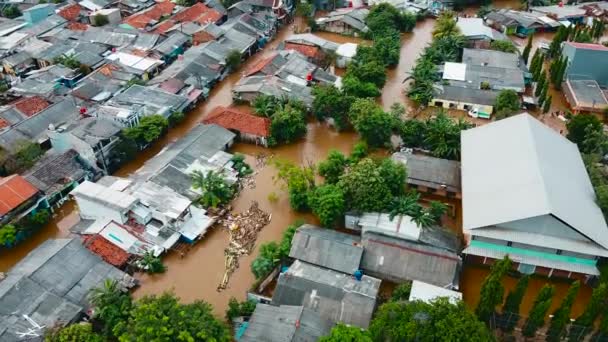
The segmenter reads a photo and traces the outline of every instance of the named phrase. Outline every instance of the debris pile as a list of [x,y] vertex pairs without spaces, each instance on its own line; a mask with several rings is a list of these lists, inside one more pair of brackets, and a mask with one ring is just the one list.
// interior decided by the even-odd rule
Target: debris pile
[[231,275],[239,266],[238,260],[241,256],[250,254],[254,247],[259,231],[271,222],[271,215],[260,209],[257,201],[252,201],[250,208],[244,212],[233,216],[229,214],[217,222],[230,232],[230,238],[229,246],[224,250],[225,260],[225,273],[217,289],[219,291],[226,289]]

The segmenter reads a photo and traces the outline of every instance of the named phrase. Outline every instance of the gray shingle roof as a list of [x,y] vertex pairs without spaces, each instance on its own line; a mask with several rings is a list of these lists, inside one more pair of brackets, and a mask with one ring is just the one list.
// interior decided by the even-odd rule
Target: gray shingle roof
[[298,228],[292,240],[292,244],[289,256],[309,263],[352,275],[358,270],[363,252],[359,237],[316,226],[306,224]]
[[[474,229],[481,229],[485,227],[517,224],[517,229],[525,232],[547,234],[565,239],[590,240],[608,250],[608,229],[603,215],[595,200],[595,193],[576,145],[529,115],[525,113],[479,127],[461,132],[462,152],[463,228],[474,235]],[[552,219],[542,225],[528,220],[546,216]]]
[[498,91],[461,87],[462,86],[439,85],[434,85],[434,97],[438,99],[463,102],[483,105],[494,106],[498,95]]
[[79,154],[74,150],[69,150],[59,154],[55,150],[51,149],[32,167],[25,174],[26,179],[37,188],[44,192],[49,197],[60,191],[73,181],[79,181],[84,178],[88,171],[86,167],[79,161]]
[[240,340],[242,342],[314,342],[318,341],[320,337],[325,336],[329,333],[333,324],[322,318],[318,314],[311,310],[300,306],[275,306],[259,303],[250,319],[247,329]]
[[360,281],[351,276],[296,260],[287,271],[280,274],[272,301],[272,305],[301,305],[317,313],[325,319],[331,322],[340,322],[367,328],[375,308],[376,300],[381,280],[364,275]]

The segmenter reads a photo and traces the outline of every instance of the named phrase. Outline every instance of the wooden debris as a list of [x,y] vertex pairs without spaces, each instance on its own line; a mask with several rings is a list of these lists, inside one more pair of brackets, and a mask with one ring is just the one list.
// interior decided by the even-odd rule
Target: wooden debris
[[230,235],[230,241],[228,247],[224,249],[225,261],[225,272],[222,280],[216,289],[219,291],[226,289],[231,275],[239,266],[238,260],[241,256],[250,254],[255,245],[259,231],[264,227],[270,223],[271,215],[261,210],[257,202],[253,201],[249,209],[243,213],[233,216],[229,214],[217,221],[224,229],[227,229]]

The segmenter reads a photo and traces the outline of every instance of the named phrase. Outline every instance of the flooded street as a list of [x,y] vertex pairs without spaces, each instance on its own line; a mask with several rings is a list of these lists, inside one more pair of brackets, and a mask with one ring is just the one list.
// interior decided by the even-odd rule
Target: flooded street
[[[228,233],[215,227],[182,258],[178,253],[169,253],[162,259],[168,269],[165,274],[155,275],[137,274],[142,284],[134,293],[135,297],[172,290],[185,302],[202,299],[213,305],[216,313],[223,317],[229,299],[233,296],[242,300],[255,279],[249,267],[261,243],[279,240],[285,227],[300,217],[310,223],[316,222],[311,215],[293,212],[290,208],[286,191],[274,182],[275,170],[270,164],[257,169],[253,157],[260,153],[271,154],[298,164],[319,163],[333,148],[348,154],[358,138],[354,132],[338,133],[316,122],[310,122],[306,138],[297,143],[272,149],[267,149],[252,145],[237,143],[228,152],[246,154],[248,163],[256,170],[254,189],[244,189],[233,203],[233,212],[238,213],[248,209],[252,201],[258,201],[261,209],[272,214],[272,222],[260,232],[253,254],[239,259],[240,266],[233,274],[226,290],[218,293],[216,289],[224,274],[224,249],[228,244]],[[282,28],[270,44],[243,64],[239,72],[234,73],[218,84],[211,92],[209,99],[187,114],[183,122],[173,128],[162,138],[116,172],[114,176],[127,177],[137,171],[144,163],[155,155],[167,144],[180,138],[196,125],[217,105],[227,106],[232,103],[231,89],[241,77],[242,71],[271,53],[293,30],[293,26]],[[434,23],[433,18],[418,22],[413,32],[402,35],[400,61],[396,67],[387,71],[388,77],[379,101],[387,111],[394,102],[403,103],[409,111],[414,107],[405,94],[403,81],[407,78],[419,55],[430,41]],[[51,223],[31,238],[15,248],[0,254],[0,271],[6,271],[29,252],[47,239],[67,236],[69,227],[77,221],[77,214],[73,203],[67,203],[59,210]],[[466,303],[473,307],[477,301],[480,285],[488,269],[466,266],[460,280]],[[538,289],[547,281],[537,277],[532,281],[522,309],[527,311]],[[330,33],[315,33],[321,37],[338,43],[351,42],[367,44],[363,40]],[[455,203],[455,217],[449,219],[448,227],[461,234],[462,222],[460,203]],[[579,313],[591,293],[589,287],[583,286],[573,312]],[[552,111],[566,109],[562,94],[551,89],[553,97]],[[495,1],[495,7],[519,7],[519,0]],[[564,295],[567,284],[558,282],[558,297]],[[544,40],[550,40],[550,35],[535,38],[535,45]],[[515,279],[506,279],[505,286],[509,289],[513,286]],[[437,109],[433,108],[424,111],[424,116],[432,115]],[[450,112],[452,116],[467,117],[464,112]],[[278,201],[269,201],[269,194],[275,194]],[[477,9],[471,8],[465,12],[473,15]],[[523,49],[526,40],[518,40]]]

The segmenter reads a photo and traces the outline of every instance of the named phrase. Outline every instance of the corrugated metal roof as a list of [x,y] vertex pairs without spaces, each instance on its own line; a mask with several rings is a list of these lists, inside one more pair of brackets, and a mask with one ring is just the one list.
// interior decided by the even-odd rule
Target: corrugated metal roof
[[114,190],[89,181],[85,181],[69,193],[76,197],[81,197],[101,204],[107,206],[121,210],[128,210],[137,202],[137,198],[129,194]]
[[320,337],[325,336],[329,333],[333,324],[322,318],[314,312],[301,306],[290,306],[286,305],[276,306],[258,303],[249,323],[249,324],[243,336],[239,341],[244,342],[314,342],[318,341]]
[[[579,233],[608,250],[608,228],[602,213],[595,201],[595,194],[579,152],[576,145],[529,115],[525,113],[476,128],[461,132],[462,151],[463,201],[463,226],[470,234],[475,234],[475,229],[518,222],[519,229],[533,233],[538,233],[571,239],[576,235],[558,226],[563,222]],[[523,221],[543,215],[550,215],[553,221],[541,226]]]
[[460,192],[461,188],[461,180],[460,163],[456,161],[437,158],[429,156],[402,152],[397,152],[392,155],[392,159],[401,163],[407,168],[407,182],[410,184],[422,185],[436,189],[444,189],[453,192]]
[[455,304],[462,300],[462,293],[455,291],[442,287],[437,286],[420,281],[415,280],[412,281],[409,299],[411,301],[420,300],[428,303],[432,302],[438,298],[444,297],[448,298],[450,302]]
[[292,240],[292,244],[289,256],[306,262],[352,275],[359,267],[363,251],[359,237],[316,226],[306,224],[298,228]]
[[381,280],[365,275],[359,282],[352,276],[331,270],[322,268],[296,260],[286,272],[280,274],[271,304],[278,305],[301,305],[317,313],[324,318],[332,322],[340,322],[367,328],[371,319],[376,304],[376,300]]

